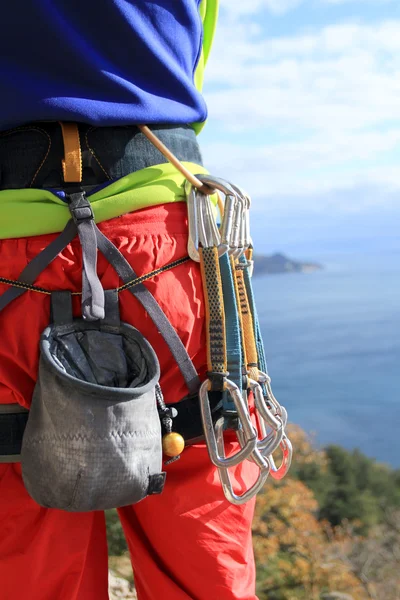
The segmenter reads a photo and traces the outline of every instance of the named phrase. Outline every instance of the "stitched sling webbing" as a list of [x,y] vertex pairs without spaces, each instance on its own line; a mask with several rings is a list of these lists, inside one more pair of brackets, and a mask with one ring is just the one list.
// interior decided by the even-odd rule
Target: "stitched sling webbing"
[[211,390],[218,391],[223,391],[224,387],[224,380],[227,375],[227,360],[225,326],[225,314],[222,289],[222,283],[217,247],[209,247],[207,248],[199,248],[201,273],[203,281],[203,287],[205,299],[206,319],[207,355],[208,371],[210,375]]
[[237,295],[240,315],[242,326],[242,340],[245,356],[245,361],[246,367],[249,377],[255,381],[259,380],[258,358],[253,319],[247,293],[243,272],[246,267],[241,263],[235,264],[231,258],[234,275],[235,287]]
[[222,286],[225,316],[226,345],[227,353],[227,369],[229,373],[229,379],[235,383],[240,390],[243,388],[243,360],[239,317],[234,285],[234,280],[230,260],[227,254],[225,254],[219,258],[222,281]]

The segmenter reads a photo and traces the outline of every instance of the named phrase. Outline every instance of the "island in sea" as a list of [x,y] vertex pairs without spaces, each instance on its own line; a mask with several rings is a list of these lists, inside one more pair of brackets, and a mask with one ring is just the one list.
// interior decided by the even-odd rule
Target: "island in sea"
[[254,275],[287,273],[308,273],[323,269],[322,264],[311,262],[304,262],[292,259],[281,253],[276,253],[271,255],[265,255],[255,254],[253,258],[255,267],[254,270]]

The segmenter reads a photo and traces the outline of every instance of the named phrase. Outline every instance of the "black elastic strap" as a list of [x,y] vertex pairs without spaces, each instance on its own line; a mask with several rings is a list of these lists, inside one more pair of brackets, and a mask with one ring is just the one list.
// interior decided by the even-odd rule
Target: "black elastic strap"
[[[177,414],[174,416],[172,428],[174,432],[180,433],[184,438],[186,442],[199,438],[203,438],[204,434],[200,409],[200,402],[197,394],[185,398],[178,402],[165,405],[169,409],[176,409]],[[221,393],[209,391],[208,394],[213,422],[215,423],[222,414],[222,410]]]
[[23,435],[25,430],[29,414],[28,411],[21,411],[16,404],[16,413],[0,413],[0,463],[9,462],[19,462]]
[[[142,283],[128,289],[138,300],[147,312],[158,329],[169,348],[177,363],[190,393],[196,392],[201,384],[195,368],[182,342],[163,311],[149,290]],[[99,249],[118,274],[124,283],[135,279],[137,275],[125,258],[106,236],[96,227],[97,243]]]

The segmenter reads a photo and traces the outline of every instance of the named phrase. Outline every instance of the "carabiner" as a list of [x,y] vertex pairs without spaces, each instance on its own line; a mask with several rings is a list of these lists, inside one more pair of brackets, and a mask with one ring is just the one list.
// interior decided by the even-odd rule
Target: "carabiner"
[[[233,504],[237,505],[241,505],[247,502],[255,496],[260,491],[268,477],[270,471],[269,466],[269,461],[264,458],[262,463],[266,465],[260,471],[258,478],[252,487],[247,490],[241,495],[239,495],[234,492],[228,468],[226,467],[219,467],[218,472],[224,494],[227,500]],[[223,436],[224,418],[222,417],[216,422],[215,431],[218,442],[218,450],[221,455],[225,456]]]
[[[268,455],[275,451],[279,447],[284,435],[284,426],[282,420],[274,415],[265,402],[260,385],[253,380],[249,379],[249,387],[253,392],[256,414],[262,437],[257,443],[257,447],[261,451],[263,456]],[[271,433],[267,433],[265,422],[272,429]]]
[[244,218],[245,202],[243,198],[239,195],[236,196],[237,202],[236,202],[233,220],[232,230],[230,246],[230,253],[235,259],[239,258],[243,251],[243,228]]
[[199,399],[204,433],[207,447],[211,460],[216,467],[230,467],[238,464],[250,456],[256,447],[257,441],[257,433],[251,421],[248,409],[240,391],[236,384],[226,378],[225,382],[227,390],[230,394],[236,409],[240,424],[242,427],[244,435],[244,444],[238,452],[229,458],[225,458],[225,453],[220,453],[219,449],[224,442],[222,429],[222,443],[217,437],[215,428],[213,423],[210,405],[208,396],[209,380],[205,380],[202,384],[199,391]]
[[[285,432],[279,445],[282,451],[282,461],[280,467],[277,468],[271,451],[268,455],[271,466],[271,477],[278,480],[282,479],[287,473],[290,467],[292,458],[293,450],[292,445]],[[287,412],[285,408],[279,404],[274,395],[272,390],[270,377],[267,374],[260,371],[259,374],[259,382],[264,384],[266,386],[267,394],[267,399],[276,412],[275,416],[282,422],[282,429],[284,433],[287,423]],[[267,406],[264,397],[263,399],[263,406]]]
[[283,427],[282,419],[278,419],[270,409],[265,401],[260,384],[253,380],[249,379],[249,387],[253,392],[255,403],[256,408],[263,418],[271,428],[277,431]]
[[188,222],[188,243],[187,247],[189,256],[193,261],[200,262],[199,247],[198,217],[197,212],[196,193],[196,189],[189,181],[185,181],[185,190],[187,202]]
[[270,430],[268,434],[265,423],[261,416],[256,412],[255,415],[257,422],[257,427],[259,428],[260,436],[257,442],[257,447],[263,457],[267,457],[271,454],[276,451],[279,445],[282,440],[284,435],[284,431],[283,429],[279,431]]
[[[287,424],[288,415],[286,410],[276,399],[273,393],[271,385],[271,378],[265,373],[259,370],[259,380],[258,380],[260,384],[264,384],[267,392],[267,400],[275,410],[278,416],[282,421],[284,429]],[[265,398],[264,402],[265,404]]]
[[285,434],[280,444],[280,446],[283,455],[281,464],[279,468],[276,467],[274,459],[271,453],[268,457],[271,465],[271,477],[276,480],[281,480],[287,473],[290,467],[292,459],[293,450],[292,445],[288,437]]
[[205,196],[201,192],[195,191],[195,198],[196,208],[198,231],[199,247],[207,248],[213,245],[208,238],[206,228],[203,211],[204,207]]
[[219,232],[209,196],[207,196],[197,191],[196,199],[197,197],[197,209],[199,228],[199,242],[204,247],[211,247],[216,246],[218,250],[218,255],[222,256],[227,250],[221,246],[221,237]]
[[186,180],[185,187],[185,191],[187,200],[188,220],[188,253],[191,259],[200,263],[199,246],[206,247],[216,246],[218,249],[218,255],[221,256],[228,251],[228,246],[221,245],[221,237],[219,232],[209,196],[205,195],[199,191],[190,183]]
[[224,250],[224,252],[227,251],[231,254],[234,248],[231,247],[234,216],[238,200],[236,192],[229,183],[222,179],[208,175],[201,174],[195,176],[201,181],[210,187],[222,192],[226,196],[224,211],[220,228],[221,244]]
[[239,236],[238,251],[235,257],[238,258],[247,250],[252,243],[250,235],[250,215],[249,211],[251,203],[250,197],[243,189],[236,185],[230,184],[232,188],[233,188],[242,204],[242,211]]

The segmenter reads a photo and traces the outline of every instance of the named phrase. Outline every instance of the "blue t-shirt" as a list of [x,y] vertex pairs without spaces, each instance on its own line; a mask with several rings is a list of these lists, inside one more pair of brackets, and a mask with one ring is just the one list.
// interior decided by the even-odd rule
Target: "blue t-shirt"
[[202,69],[211,42],[203,36],[211,37],[216,18],[216,0],[12,0],[1,7],[0,62],[0,131],[30,122],[48,120],[81,121],[101,126],[143,123],[192,123],[204,121],[207,113],[205,103],[199,90],[201,79],[195,69]]

